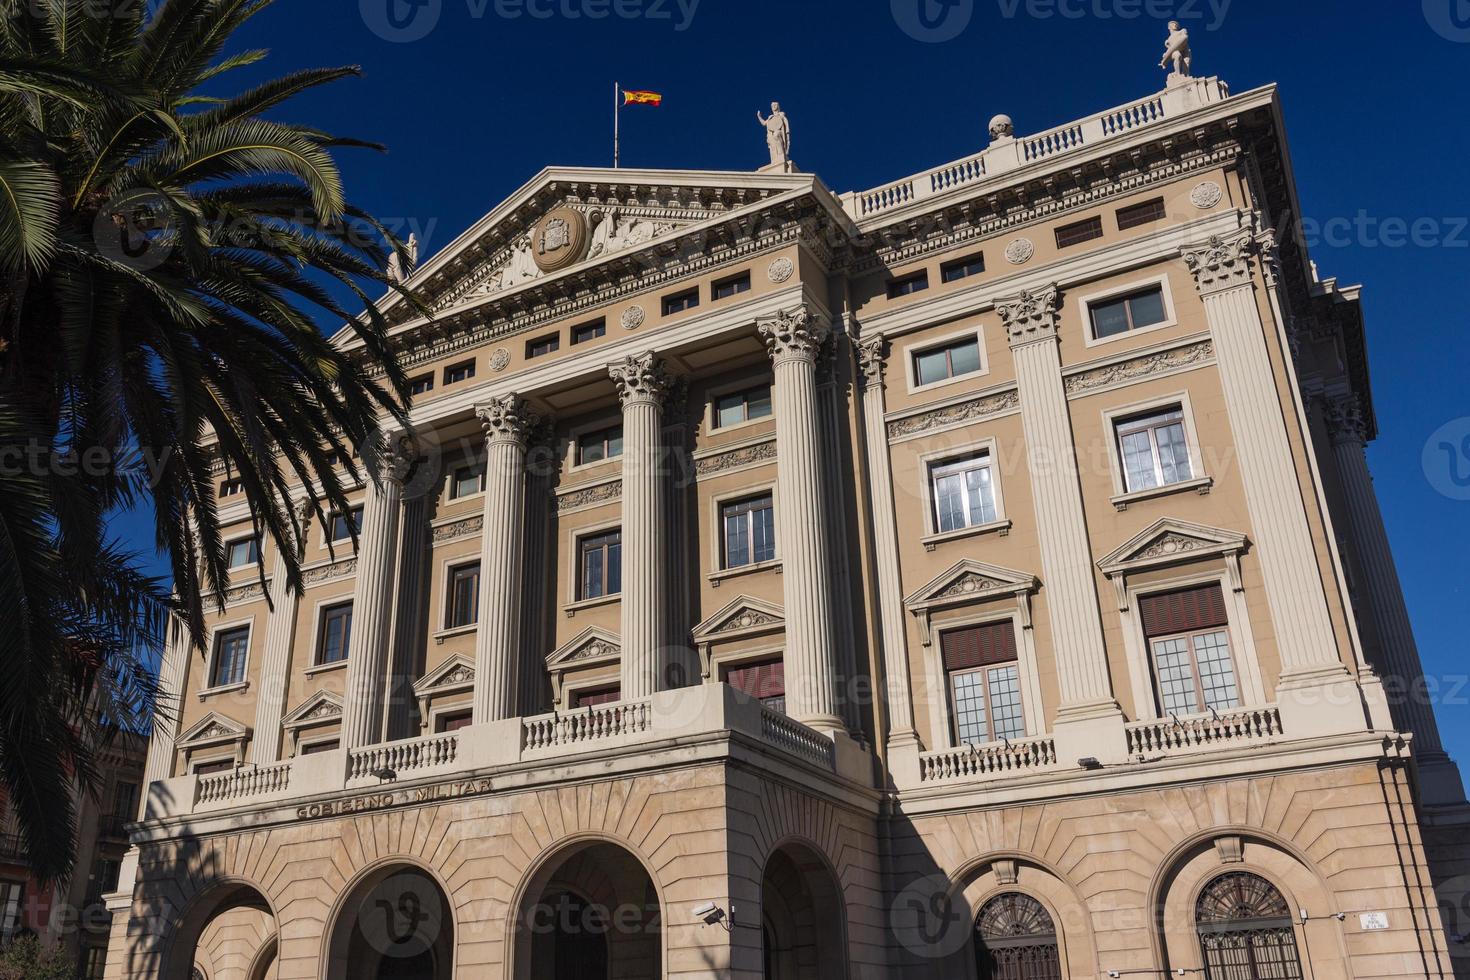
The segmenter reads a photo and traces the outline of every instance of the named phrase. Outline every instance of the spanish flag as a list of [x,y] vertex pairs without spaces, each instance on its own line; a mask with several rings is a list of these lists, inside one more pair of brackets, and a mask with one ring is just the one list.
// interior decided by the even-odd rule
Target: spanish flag
[[663,98],[661,93],[649,91],[628,91],[623,91],[623,105],[642,104],[661,106]]

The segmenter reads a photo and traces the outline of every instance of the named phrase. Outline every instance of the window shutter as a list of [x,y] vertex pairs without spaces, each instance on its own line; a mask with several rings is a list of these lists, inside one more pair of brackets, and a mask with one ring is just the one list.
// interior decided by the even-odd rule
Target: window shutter
[[573,708],[587,708],[617,702],[620,698],[620,687],[614,687],[575,693],[573,699]]
[[760,664],[727,670],[724,681],[731,686],[757,699],[766,699],[785,695],[784,671],[784,661],[778,660]]
[[1228,623],[1222,588],[1217,584],[1143,597],[1140,601],[1139,607],[1146,637],[1150,638],[1224,626]]
[[945,670],[951,671],[968,669],[1018,660],[1012,621],[1006,620],[942,633],[941,646]]

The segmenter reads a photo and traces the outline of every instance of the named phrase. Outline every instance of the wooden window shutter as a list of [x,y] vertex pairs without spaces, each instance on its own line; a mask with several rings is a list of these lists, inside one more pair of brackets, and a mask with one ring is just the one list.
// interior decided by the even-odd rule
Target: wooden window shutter
[[1228,622],[1223,592],[1219,583],[1144,597],[1138,603],[1146,637],[1151,638],[1225,626]]
[[594,690],[575,692],[573,698],[573,708],[579,708],[592,707],[620,701],[620,685]]
[[725,683],[757,699],[766,699],[785,695],[784,671],[784,661],[776,660],[760,664],[730,669],[725,673]]
[[941,635],[941,645],[945,670],[961,670],[1018,660],[1012,621],[1006,620],[946,632]]

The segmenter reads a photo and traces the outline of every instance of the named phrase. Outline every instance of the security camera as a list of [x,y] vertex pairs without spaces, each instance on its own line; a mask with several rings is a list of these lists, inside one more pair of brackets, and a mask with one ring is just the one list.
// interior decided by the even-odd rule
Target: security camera
[[694,917],[709,925],[719,924],[725,917],[724,911],[713,901],[702,904],[693,910]]

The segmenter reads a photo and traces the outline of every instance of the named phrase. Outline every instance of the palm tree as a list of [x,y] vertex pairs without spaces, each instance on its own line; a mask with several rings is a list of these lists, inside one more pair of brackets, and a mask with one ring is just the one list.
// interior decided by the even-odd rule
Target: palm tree
[[[155,707],[144,652],[159,645],[165,615],[179,614],[199,645],[206,602],[222,595],[228,572],[215,506],[222,472],[244,485],[258,535],[268,534],[287,557],[290,586],[301,588],[297,556],[305,526],[287,491],[305,483],[317,521],[346,503],[335,460],[374,459],[378,418],[403,419],[407,382],[388,350],[386,326],[368,289],[393,288],[418,304],[383,271],[392,253],[409,262],[404,244],[372,217],[347,203],[333,150],[366,144],[265,116],[302,91],[355,75],[354,68],[299,70],[226,97],[216,97],[234,70],[260,62],[265,51],[224,52],[232,34],[274,0],[167,0],[150,15],[138,0],[0,0],[0,623],[0,782],[43,878],[69,873],[75,833],[68,781],[92,779],[92,749],[105,726],[137,724]],[[170,558],[173,593],[138,572],[138,558],[107,536],[108,515],[136,505],[152,505],[156,546]],[[351,324],[355,356],[329,343],[313,318],[322,315]],[[356,318],[333,296],[351,293],[365,308]]]

